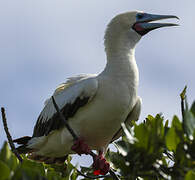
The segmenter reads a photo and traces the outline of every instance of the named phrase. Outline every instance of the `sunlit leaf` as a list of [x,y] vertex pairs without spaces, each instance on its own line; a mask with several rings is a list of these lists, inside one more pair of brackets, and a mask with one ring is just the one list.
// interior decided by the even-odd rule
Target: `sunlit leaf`
[[185,86],[181,94],[180,95],[181,99],[184,100],[186,96],[186,92],[187,86]]
[[78,176],[78,174],[76,170],[74,168],[74,170],[71,175],[71,180],[76,180]]
[[3,162],[8,163],[9,159],[11,158],[12,152],[10,150],[7,142],[5,142],[1,150],[0,155],[0,160],[5,161]]
[[180,131],[182,131],[182,124],[176,115],[175,117],[174,115],[172,122],[172,127],[176,127],[174,128]]
[[145,124],[141,124],[137,126],[135,126],[134,130],[135,134],[135,138],[139,141],[136,143],[137,146],[142,148],[147,149],[148,145],[149,138],[148,136],[148,132],[145,126]]
[[12,153],[9,147],[7,142],[5,142],[1,150],[0,155],[0,160],[1,160],[8,165],[11,170],[17,169],[15,168],[18,166],[19,162],[15,155]]
[[10,172],[11,172],[9,168],[4,162],[0,160],[0,180],[5,180],[9,178],[10,174]]
[[189,171],[188,172],[185,176],[185,180],[195,180],[195,171],[191,171],[193,170]]
[[177,145],[179,144],[180,140],[180,139],[175,131],[175,128],[173,127],[171,127],[168,131],[166,135],[166,144],[167,148],[171,151],[175,151],[176,152]]

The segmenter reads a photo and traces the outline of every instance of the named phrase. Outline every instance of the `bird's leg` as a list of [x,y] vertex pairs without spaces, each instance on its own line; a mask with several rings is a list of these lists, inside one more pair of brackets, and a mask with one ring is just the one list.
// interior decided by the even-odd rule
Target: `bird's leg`
[[110,165],[106,160],[103,155],[103,151],[99,151],[99,155],[98,155],[93,158],[93,162],[94,161],[92,166],[93,166],[94,171],[94,175],[104,175],[108,173],[110,169]]
[[90,154],[91,151],[89,147],[82,138],[77,138],[79,139],[75,140],[73,146],[71,147],[71,151],[72,150],[78,154],[80,155],[83,154],[87,154],[85,155]]
[[[93,164],[92,164],[94,171],[94,175],[104,175],[108,173],[110,169],[110,165],[106,160],[103,155],[103,151],[101,150],[100,150],[98,155],[93,154]],[[80,139],[75,140],[73,146],[71,147],[71,151],[72,150],[78,154],[80,155],[83,154],[87,154],[85,155],[91,154],[91,151],[89,147],[82,138],[78,138]]]

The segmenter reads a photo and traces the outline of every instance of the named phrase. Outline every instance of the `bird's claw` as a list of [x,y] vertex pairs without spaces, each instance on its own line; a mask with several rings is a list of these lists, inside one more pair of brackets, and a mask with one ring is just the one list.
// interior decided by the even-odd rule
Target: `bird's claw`
[[[94,170],[94,175],[104,175],[108,173],[110,169],[110,165],[103,156],[101,152],[100,154],[95,156],[93,159],[93,161],[94,161],[92,165]],[[83,139],[79,138],[80,139],[76,140],[71,148],[71,150],[75,152],[80,155],[83,154],[90,154],[91,151],[89,147],[84,141]]]
[[94,175],[104,175],[108,173],[110,169],[110,165],[102,155],[98,155],[94,157],[94,162],[92,166],[93,166],[94,172],[93,171]]

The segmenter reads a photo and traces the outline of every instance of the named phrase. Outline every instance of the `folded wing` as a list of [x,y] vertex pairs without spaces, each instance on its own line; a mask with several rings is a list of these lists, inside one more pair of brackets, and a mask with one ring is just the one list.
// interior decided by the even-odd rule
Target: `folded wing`
[[[58,86],[53,95],[54,98],[59,108],[63,114],[66,119],[67,120],[75,115],[75,114],[79,109],[80,108],[84,106],[93,99],[93,98],[96,93],[98,86],[98,82],[96,78],[96,75],[81,75],[73,78],[69,78],[69,80],[65,83]],[[64,127],[64,123],[63,122],[59,117],[59,116],[56,111],[51,98],[49,98],[46,103],[44,108],[40,114],[34,128],[33,137],[38,137],[42,136],[47,135],[52,131]]]

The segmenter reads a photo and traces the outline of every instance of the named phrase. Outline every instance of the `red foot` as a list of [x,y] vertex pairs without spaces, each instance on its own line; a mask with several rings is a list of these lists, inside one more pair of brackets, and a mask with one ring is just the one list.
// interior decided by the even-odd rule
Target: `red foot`
[[98,155],[94,158],[94,162],[92,166],[93,166],[94,172],[93,171],[94,175],[104,175],[108,173],[110,169],[110,166],[108,162],[106,162],[106,159],[102,156],[104,155],[100,154]]
[[81,155],[82,154],[86,154],[86,155],[90,153],[90,149],[88,145],[85,143],[83,139],[79,139],[77,140],[76,140],[71,148],[71,150],[75,151],[77,154]]
[[[100,150],[99,155],[98,155],[93,158],[93,162],[94,161],[92,166],[93,166],[94,171],[94,175],[104,175],[108,173],[110,169],[110,166],[108,162],[106,162],[106,160],[103,156],[102,150],[101,152]],[[83,154],[90,154],[90,150],[91,151],[89,147],[84,141],[83,139],[79,138],[80,139],[76,140],[71,148],[71,150],[75,151],[76,153],[80,155]]]

